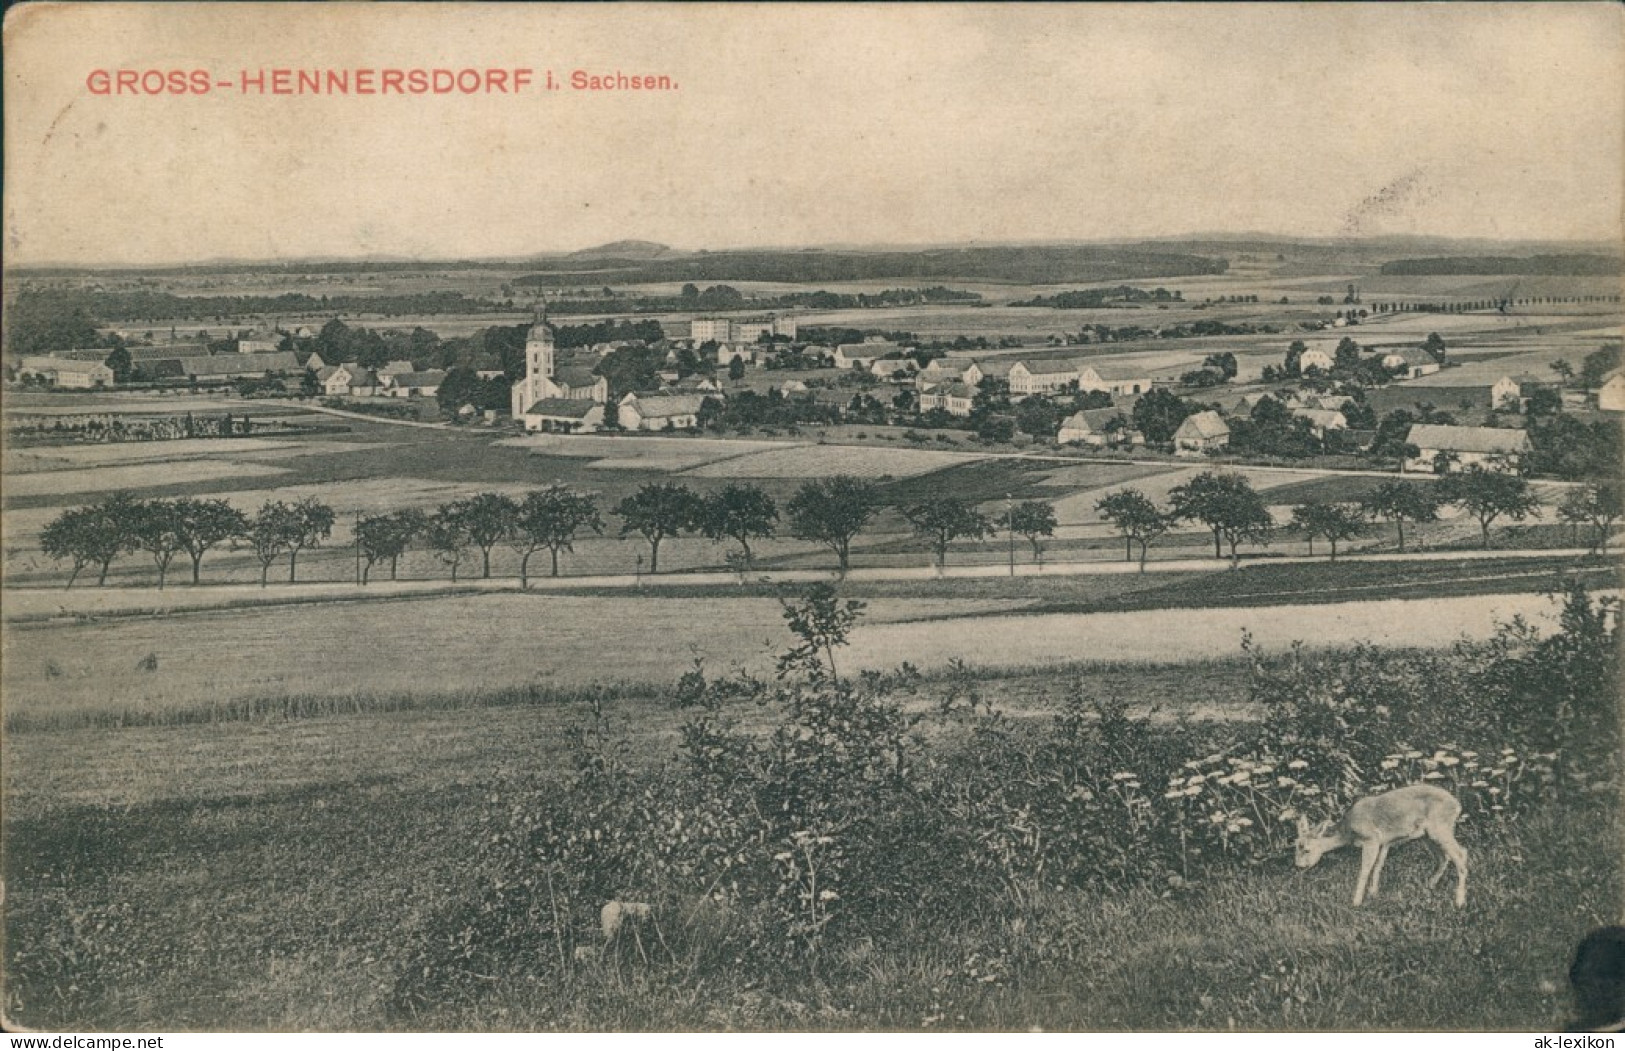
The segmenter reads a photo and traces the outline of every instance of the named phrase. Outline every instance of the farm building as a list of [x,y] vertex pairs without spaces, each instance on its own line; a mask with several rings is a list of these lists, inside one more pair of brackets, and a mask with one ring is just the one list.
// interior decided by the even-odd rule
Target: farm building
[[262,327],[237,339],[237,352],[241,354],[260,353],[271,353],[280,350],[282,335],[271,329]]
[[693,394],[671,395],[629,393],[618,404],[617,420],[623,429],[635,431],[650,431],[692,429],[698,426],[698,417],[706,396]]
[[111,368],[99,361],[78,361],[48,356],[31,356],[22,358],[18,371],[19,379],[31,377],[56,387],[75,389],[87,389],[113,386],[114,374]]
[[1522,385],[1508,376],[1503,376],[1491,386],[1491,406],[1498,411],[1518,411],[1521,404],[1522,392]]
[[605,417],[605,404],[596,401],[581,399],[543,399],[528,407],[522,418],[525,430],[553,433],[591,433],[602,429]]
[[919,392],[919,410],[923,413],[940,407],[953,416],[967,417],[971,414],[976,388],[963,383],[949,383]]
[[1308,408],[1297,408],[1291,413],[1294,418],[1303,419],[1309,422],[1312,431],[1317,438],[1323,438],[1327,432],[1346,429],[1346,419],[1340,411],[1330,409]]
[[386,388],[392,386],[396,377],[415,371],[411,362],[402,360],[389,361],[384,365],[374,370],[381,386]]
[[716,365],[727,367],[737,357],[746,365],[755,365],[760,364],[763,352],[762,345],[753,343],[738,343],[734,344],[719,344],[716,353]]
[[326,396],[351,396],[362,397],[371,396],[378,391],[378,381],[375,373],[361,367],[355,363],[346,363],[318,371],[317,380]]
[[296,355],[291,352],[203,355],[192,357],[164,358],[141,363],[141,369],[157,377],[208,379],[217,380],[264,376],[268,373],[282,375],[299,371]]
[[[1094,446],[1104,446],[1112,443],[1114,437],[1118,440],[1132,440],[1132,426],[1121,409],[1110,407],[1076,412],[1061,422],[1056,441],[1060,444],[1084,444]],[[1119,421],[1119,426],[1115,430],[1110,427],[1113,421]]]
[[1136,395],[1149,392],[1152,386],[1152,379],[1139,370],[1125,367],[1085,366],[1079,370],[1079,391],[1102,391],[1115,395]]
[[[113,353],[111,348],[88,348],[84,349],[58,350],[47,356],[70,361],[105,363],[106,358]],[[154,350],[158,348],[126,348],[131,356],[132,361],[138,360],[138,350]],[[205,349],[199,348],[197,353],[206,353]],[[165,355],[155,355],[149,354],[148,357]]]
[[809,389],[806,383],[797,379],[791,379],[777,385],[774,389],[785,395],[806,393]]
[[978,387],[987,379],[1007,380],[1015,364],[1011,359],[991,359],[970,362],[962,374],[962,382],[973,387]]
[[1008,375],[1011,397],[1015,399],[1036,394],[1050,394],[1062,391],[1079,383],[1080,371],[1075,363],[1063,360],[1018,361],[1010,368]]
[[902,349],[898,344],[887,340],[871,338],[860,344],[844,344],[838,345],[834,355],[834,364],[837,369],[849,370],[856,366],[871,368],[876,361]]
[[1510,470],[1513,459],[1530,451],[1530,444],[1526,431],[1515,429],[1416,424],[1408,432],[1406,442],[1418,449],[1417,455],[1406,460],[1402,468],[1407,471],[1434,472],[1444,455],[1446,470],[1458,470],[1475,464],[1493,470]]
[[1426,351],[1419,348],[1403,348],[1385,353],[1380,360],[1382,367],[1406,379],[1412,379],[1438,372],[1441,368],[1439,361]]
[[870,367],[870,373],[878,379],[901,383],[906,382],[917,366],[911,358],[904,357],[893,359],[883,359],[875,361]]
[[1224,448],[1228,445],[1229,429],[1223,418],[1213,411],[1209,410],[1193,414],[1183,421],[1173,435],[1176,455],[1199,455]]
[[383,392],[394,397],[435,397],[447,374],[442,370],[429,370],[422,372],[407,372],[394,374],[389,385]]

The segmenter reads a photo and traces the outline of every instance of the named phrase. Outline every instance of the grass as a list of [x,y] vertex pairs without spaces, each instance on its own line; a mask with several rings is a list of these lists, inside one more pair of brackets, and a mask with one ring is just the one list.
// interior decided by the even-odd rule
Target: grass
[[[407,947],[474,886],[467,845],[487,793],[515,776],[557,777],[568,765],[567,727],[587,717],[579,702],[552,702],[464,712],[410,711],[330,717],[277,725],[197,725],[11,734],[6,738],[7,1015],[30,1027],[91,1030],[662,1029],[1145,1030],[1538,1030],[1559,1028],[1567,1006],[1559,993],[1571,945],[1586,928],[1612,919],[1621,893],[1618,809],[1606,803],[1533,816],[1508,834],[1468,825],[1461,836],[1474,861],[1469,907],[1461,913],[1420,885],[1431,860],[1424,848],[1396,849],[1381,895],[1361,911],[1347,905],[1356,859],[1344,852],[1301,874],[1284,857],[1233,877],[1176,891],[1041,890],[1019,905],[987,902],[946,927],[926,916],[881,944],[845,949],[819,979],[712,964],[697,973],[661,962],[578,963],[560,985],[496,976],[469,1005],[402,1014],[391,993],[412,980]],[[676,712],[646,698],[608,701],[616,731],[628,735],[636,763],[656,764],[672,750]],[[1189,700],[1246,671],[1237,661],[1199,674],[1139,680],[1126,666],[1115,671],[1147,693],[1168,689]]]
[[1591,587],[1619,586],[1620,568],[1612,562],[1597,560],[1580,562],[1567,557],[1432,561],[1406,564],[1400,573],[1390,564],[1349,558],[1335,562],[1248,565],[1245,571],[1178,575],[1160,586],[1129,590],[1092,600],[1036,604],[1029,612],[1098,612],[1185,608],[1241,607],[1284,603],[1315,604],[1396,598],[1426,598],[1550,591],[1563,574],[1580,573]]

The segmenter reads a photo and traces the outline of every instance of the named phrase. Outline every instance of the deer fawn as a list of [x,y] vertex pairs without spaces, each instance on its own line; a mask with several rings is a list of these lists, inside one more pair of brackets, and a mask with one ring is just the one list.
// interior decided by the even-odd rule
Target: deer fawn
[[1448,790],[1418,783],[1356,801],[1337,824],[1325,823],[1312,832],[1306,819],[1299,816],[1295,863],[1301,870],[1315,866],[1326,852],[1351,845],[1358,845],[1362,853],[1360,870],[1353,897],[1353,905],[1360,906],[1368,893],[1377,894],[1382,869],[1391,845],[1427,837],[1432,839],[1444,855],[1439,868],[1429,880],[1429,887],[1436,886],[1452,862],[1457,869],[1456,906],[1466,905],[1467,853],[1455,839],[1453,828],[1461,813],[1461,805]]

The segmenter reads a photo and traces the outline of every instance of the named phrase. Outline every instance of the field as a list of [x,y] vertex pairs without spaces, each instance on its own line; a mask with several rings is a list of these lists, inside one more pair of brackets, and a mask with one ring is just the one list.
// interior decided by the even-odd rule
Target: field
[[[1564,489],[1540,482],[1543,513],[1496,531],[1497,551],[1477,558],[1478,526],[1453,509],[1406,537],[1418,560],[1395,561],[1390,527],[1348,542],[1338,563],[1304,560],[1304,538],[1282,533],[1226,569],[1201,524],[1183,523],[1151,549],[1152,573],[1135,573],[1097,501],[1131,486],[1159,503],[1211,463],[1069,459],[1048,448],[908,443],[898,427],[805,427],[788,439],[518,435],[506,428],[414,428],[217,395],[8,395],[8,413],[250,413],[312,430],[240,439],[7,448],[3,513],[5,1014],[25,1024],[84,1029],[461,1030],[1542,1030],[1565,1024],[1564,967],[1576,936],[1616,917],[1622,884],[1618,750],[1595,702],[1617,683],[1617,618],[1558,617],[1563,579],[1617,600],[1622,582],[1614,560],[1540,551],[1574,543],[1550,515]],[[1446,301],[1504,295],[1511,277],[1381,277],[1382,250],[1262,245],[1232,252],[1228,274],[1126,282],[1181,290],[1185,302],[1056,311],[1011,303],[1089,285],[942,280],[983,295],[984,304],[794,312],[799,323],[1024,342],[955,358],[1045,356],[1048,339],[1094,325],[1157,327],[1210,319],[1278,328],[1262,335],[1091,344],[1077,354],[1171,379],[1218,350],[1238,355],[1241,387],[1280,361],[1290,340],[1410,346],[1439,331],[1459,367],[1372,394],[1380,407],[1473,400],[1479,384],[1581,358],[1617,329],[1617,308],[1553,303],[1515,314],[1406,314],[1318,332],[1350,282],[1369,300]],[[784,612],[808,587],[730,574],[647,583],[648,545],[609,511],[644,483],[759,484],[779,502],[781,535],[752,544],[761,574],[833,569],[830,550],[786,535],[784,505],[805,480],[842,473],[876,481],[886,506],[857,539],[840,597],[866,604],[843,646],[812,647],[778,678],[791,637]],[[147,555],[118,558],[105,588],[75,584],[38,550],[39,531],[62,510],[117,490],[141,497],[212,496],[250,512],[266,501],[316,497],[336,510],[333,535],[298,558],[299,585],[224,545],[204,558],[203,585],[157,588]],[[475,552],[452,573],[424,549],[401,559],[400,582],[354,586],[356,516],[555,483],[592,493],[608,526],[563,556],[564,581],[518,590],[518,553],[499,543],[485,581]],[[1494,790],[1459,779],[1473,877],[1465,910],[1423,885],[1432,857],[1423,845],[1397,849],[1379,897],[1359,910],[1348,905],[1356,858],[1336,853],[1311,872],[1291,867],[1292,810],[1324,816],[1388,779],[1393,758],[1442,778],[1439,756],[1504,764]],[[325,275],[183,273],[160,279],[187,294],[462,292],[494,297],[521,269],[434,267]],[[954,542],[941,578],[897,508],[951,494],[996,517],[1012,499],[1051,501],[1060,520],[1038,576],[1024,541]],[[1390,476],[1239,466],[1281,523],[1300,501],[1354,501]],[[663,923],[641,942],[598,953],[597,910],[612,895],[654,902]],[[1230,778],[1267,766],[1243,811],[1169,802],[1197,768]],[[520,313],[345,318],[347,323],[464,336],[527,319]],[[684,533],[661,544],[661,575],[723,569],[730,547]],[[1523,296],[1611,295],[1600,278],[1524,278]],[[931,282],[878,280],[820,286],[867,292]],[[747,295],[809,290],[805,285],[735,281]],[[1555,648],[1512,637],[1509,622],[1565,642]],[[660,314],[670,334],[685,334],[690,313]],[[675,280],[615,291],[677,294]],[[250,317],[176,329],[247,327]],[[759,389],[790,374],[750,373]]]

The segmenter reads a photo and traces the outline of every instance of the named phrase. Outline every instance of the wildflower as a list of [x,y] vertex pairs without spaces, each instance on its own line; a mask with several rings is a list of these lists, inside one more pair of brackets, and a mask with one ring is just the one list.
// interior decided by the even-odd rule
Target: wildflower
[[1492,795],[1497,795],[1501,794],[1501,790],[1497,787],[1488,787],[1488,793]]
[[1173,799],[1182,798],[1185,794],[1184,789],[1175,788],[1164,793],[1164,799]]
[[1135,779],[1137,775],[1131,772],[1119,772],[1111,775],[1111,779],[1115,781],[1122,781]]
[[1300,759],[1294,759],[1287,764],[1289,770],[1298,770],[1305,769],[1309,766],[1308,762]]
[[1254,772],[1259,775],[1267,775],[1273,773],[1275,769],[1273,765],[1265,764],[1255,768]]
[[1439,760],[1440,764],[1446,767],[1452,767],[1458,765],[1459,760],[1453,757],[1448,757],[1448,756]]
[[1294,808],[1289,807],[1283,809],[1279,815],[1279,819],[1283,821],[1290,821],[1294,820],[1299,816],[1298,811]]
[[1205,781],[1205,777],[1198,775],[1186,779],[1185,783],[1188,785],[1202,785]]
[[1431,770],[1426,772],[1422,775],[1422,779],[1426,780],[1437,779],[1441,779],[1445,776],[1437,770]]
[[839,896],[836,891],[829,889],[821,890],[819,897],[821,901],[837,900]]
[[1476,780],[1471,783],[1470,787],[1477,788],[1483,788],[1488,787],[1488,783],[1482,780]]
[[1381,769],[1389,770],[1397,768],[1399,764],[1398,760],[1392,759],[1386,759],[1381,762]]
[[1235,824],[1242,828],[1250,827],[1254,824],[1249,818],[1241,817],[1236,820]]
[[1474,751],[1462,751],[1460,754],[1462,758],[1476,758],[1479,754]]
[[1287,788],[1297,784],[1294,778],[1285,776],[1279,776],[1276,781],[1277,787]]
[[1225,822],[1225,816],[1222,812],[1216,811],[1209,815],[1209,819],[1211,823],[1218,824]]
[[1422,753],[1418,751],[1412,750],[1404,753],[1403,758],[1413,760],[1423,758]]

